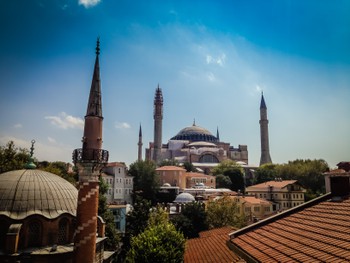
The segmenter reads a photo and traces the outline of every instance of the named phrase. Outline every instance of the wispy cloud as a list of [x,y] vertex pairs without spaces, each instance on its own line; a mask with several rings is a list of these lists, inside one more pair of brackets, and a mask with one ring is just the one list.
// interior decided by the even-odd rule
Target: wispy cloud
[[68,116],[65,112],[61,112],[58,116],[46,116],[45,119],[50,120],[51,124],[60,128],[65,129],[73,128],[83,129],[84,123],[83,119],[69,115]]
[[207,73],[207,78],[211,81],[215,81],[216,79],[213,73],[212,72],[208,72],[210,73]]
[[118,129],[127,129],[131,128],[131,125],[125,122],[118,122],[115,124],[115,128]]
[[209,64],[216,64],[220,66],[224,66],[226,59],[226,54],[224,53],[223,52],[220,56],[216,57],[214,57],[208,54],[207,56],[206,54],[206,63]]
[[13,127],[17,129],[19,129],[23,127],[22,124],[18,123],[13,126]]
[[83,5],[86,8],[92,7],[98,4],[101,0],[79,0],[79,5]]
[[54,138],[50,137],[47,138],[50,143],[56,143],[56,140]]

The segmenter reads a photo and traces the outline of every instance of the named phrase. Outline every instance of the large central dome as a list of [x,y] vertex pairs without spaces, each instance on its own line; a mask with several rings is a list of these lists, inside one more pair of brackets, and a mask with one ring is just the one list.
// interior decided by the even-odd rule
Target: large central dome
[[187,140],[191,142],[198,141],[212,142],[216,142],[219,140],[207,130],[206,129],[201,127],[194,124],[192,126],[182,129],[178,134],[171,138],[171,140]]
[[27,169],[29,170],[19,170],[7,172],[0,175],[0,215],[4,215],[14,219],[23,219],[34,214],[38,214],[50,219],[56,218],[62,214],[67,213],[75,216],[76,212],[78,191],[74,186],[64,179],[54,174],[44,171]]

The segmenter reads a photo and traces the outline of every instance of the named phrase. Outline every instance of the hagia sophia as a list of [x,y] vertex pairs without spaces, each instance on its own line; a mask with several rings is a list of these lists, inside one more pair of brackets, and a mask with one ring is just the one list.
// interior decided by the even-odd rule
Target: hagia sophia
[[[186,127],[182,129],[165,144],[162,143],[163,98],[161,87],[158,86],[155,93],[154,104],[154,141],[149,143],[149,147],[145,151],[145,159],[152,160],[159,163],[164,160],[171,160],[182,164],[188,162],[193,164],[193,166],[206,173],[209,173],[211,168],[215,167],[221,162],[228,159],[232,160],[243,166],[248,166],[248,149],[247,145],[239,145],[235,147],[229,143],[220,141],[219,132],[218,128],[215,136],[206,129],[197,125],[194,121],[192,126]],[[267,114],[267,109],[263,94],[262,94],[260,106],[260,123],[261,145],[261,156],[260,165],[272,162],[269,151],[268,125]],[[139,141],[138,144],[138,155],[139,161],[142,157],[142,134],[140,125]]]

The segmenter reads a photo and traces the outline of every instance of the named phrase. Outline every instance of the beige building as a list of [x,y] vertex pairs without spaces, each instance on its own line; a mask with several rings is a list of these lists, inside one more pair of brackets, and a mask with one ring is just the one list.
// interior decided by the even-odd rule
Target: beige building
[[266,200],[270,201],[274,203],[273,210],[286,210],[304,203],[304,194],[306,190],[295,180],[276,180],[274,181],[270,181],[263,183],[251,186],[246,188],[246,192],[248,195],[252,195],[258,198],[262,198]]
[[156,171],[160,177],[160,181],[161,185],[168,184],[173,187],[177,186],[179,189],[192,188],[215,188],[216,184],[215,177],[201,173],[187,172],[184,168],[176,166],[164,166],[156,169]]
[[110,205],[111,203],[118,204],[131,204],[132,202],[133,180],[133,176],[128,176],[127,171],[127,166],[122,162],[113,162],[107,164],[103,169],[102,177],[108,185],[108,189],[106,195],[107,201]]
[[231,198],[235,199],[237,203],[239,208],[239,212],[240,212],[242,216],[243,214],[247,217],[250,222],[257,220],[263,219],[267,217],[272,215],[274,213],[273,208],[273,203],[264,199],[258,198],[254,196],[235,196]]

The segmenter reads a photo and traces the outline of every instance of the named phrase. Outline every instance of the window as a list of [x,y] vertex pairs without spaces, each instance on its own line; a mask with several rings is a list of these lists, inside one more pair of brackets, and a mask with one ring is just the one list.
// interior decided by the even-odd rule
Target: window
[[270,207],[265,207],[265,212],[270,212]]
[[255,206],[254,208],[254,212],[259,212],[260,211],[260,207]]
[[42,229],[41,224],[39,221],[33,221],[29,223],[28,228],[28,244],[27,242],[28,247],[36,247],[41,246],[41,234]]
[[68,240],[68,220],[66,218],[62,218],[59,223],[58,238],[58,244],[66,244]]

